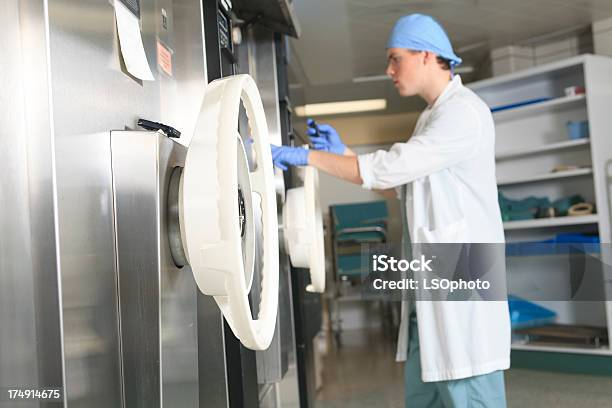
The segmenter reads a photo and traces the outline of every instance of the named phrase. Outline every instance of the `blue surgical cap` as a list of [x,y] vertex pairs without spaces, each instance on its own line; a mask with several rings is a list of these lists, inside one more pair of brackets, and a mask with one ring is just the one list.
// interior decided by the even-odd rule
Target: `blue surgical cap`
[[462,63],[462,59],[457,56],[454,52],[450,41],[446,33],[440,24],[430,16],[421,14],[411,14],[400,18],[396,23],[392,31],[387,44],[387,48],[403,48],[415,51],[427,51],[432,52],[445,59],[450,60],[452,68]]

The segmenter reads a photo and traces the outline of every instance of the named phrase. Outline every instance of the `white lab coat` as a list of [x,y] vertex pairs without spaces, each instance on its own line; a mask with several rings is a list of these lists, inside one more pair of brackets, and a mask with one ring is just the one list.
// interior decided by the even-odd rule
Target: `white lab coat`
[[[504,234],[498,202],[495,172],[494,149],[495,130],[490,110],[478,96],[462,85],[460,77],[456,75],[435,102],[422,113],[412,136],[407,142],[394,144],[389,151],[379,151],[357,157],[364,188],[389,189],[407,185],[406,212],[412,243],[504,243]],[[510,368],[510,322],[507,301],[416,301],[417,310],[422,378],[424,382],[459,379]],[[407,357],[409,302],[403,302],[397,354],[398,361],[404,361]]]

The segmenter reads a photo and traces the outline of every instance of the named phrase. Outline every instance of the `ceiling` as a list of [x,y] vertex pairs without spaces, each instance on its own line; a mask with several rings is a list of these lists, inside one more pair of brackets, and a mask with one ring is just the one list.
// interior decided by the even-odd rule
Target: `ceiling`
[[555,39],[547,35],[554,33],[567,36],[571,32],[583,32],[592,22],[612,17],[612,0],[353,0],[293,0],[302,33],[299,40],[291,40],[290,75],[292,97],[296,104],[385,97],[389,100],[390,112],[422,108],[422,103],[415,98],[399,98],[390,81],[354,83],[352,78],[385,74],[385,44],[391,28],[399,16],[416,12],[430,14],[440,21],[448,33],[458,54],[465,60],[464,65],[470,65],[476,68],[475,74],[463,78],[469,80],[480,74],[479,68],[488,62],[489,51],[497,47],[512,44],[524,44],[539,40]]

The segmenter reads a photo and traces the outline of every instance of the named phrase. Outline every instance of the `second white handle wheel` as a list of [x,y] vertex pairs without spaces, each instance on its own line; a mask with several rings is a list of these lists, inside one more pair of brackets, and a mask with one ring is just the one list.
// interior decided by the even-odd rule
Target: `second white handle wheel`
[[283,208],[283,218],[285,245],[289,254],[291,262],[294,267],[306,268],[310,269],[311,284],[306,288],[307,291],[321,293],[325,292],[325,254],[323,224],[318,189],[318,171],[313,167],[307,166],[304,170],[304,186],[287,190],[285,204]]

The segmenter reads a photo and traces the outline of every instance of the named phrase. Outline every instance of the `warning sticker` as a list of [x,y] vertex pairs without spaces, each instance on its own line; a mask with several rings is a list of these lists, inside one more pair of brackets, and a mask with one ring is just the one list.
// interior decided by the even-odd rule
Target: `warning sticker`
[[164,45],[158,40],[157,43],[157,62],[160,69],[165,73],[170,76],[172,76],[172,51]]

